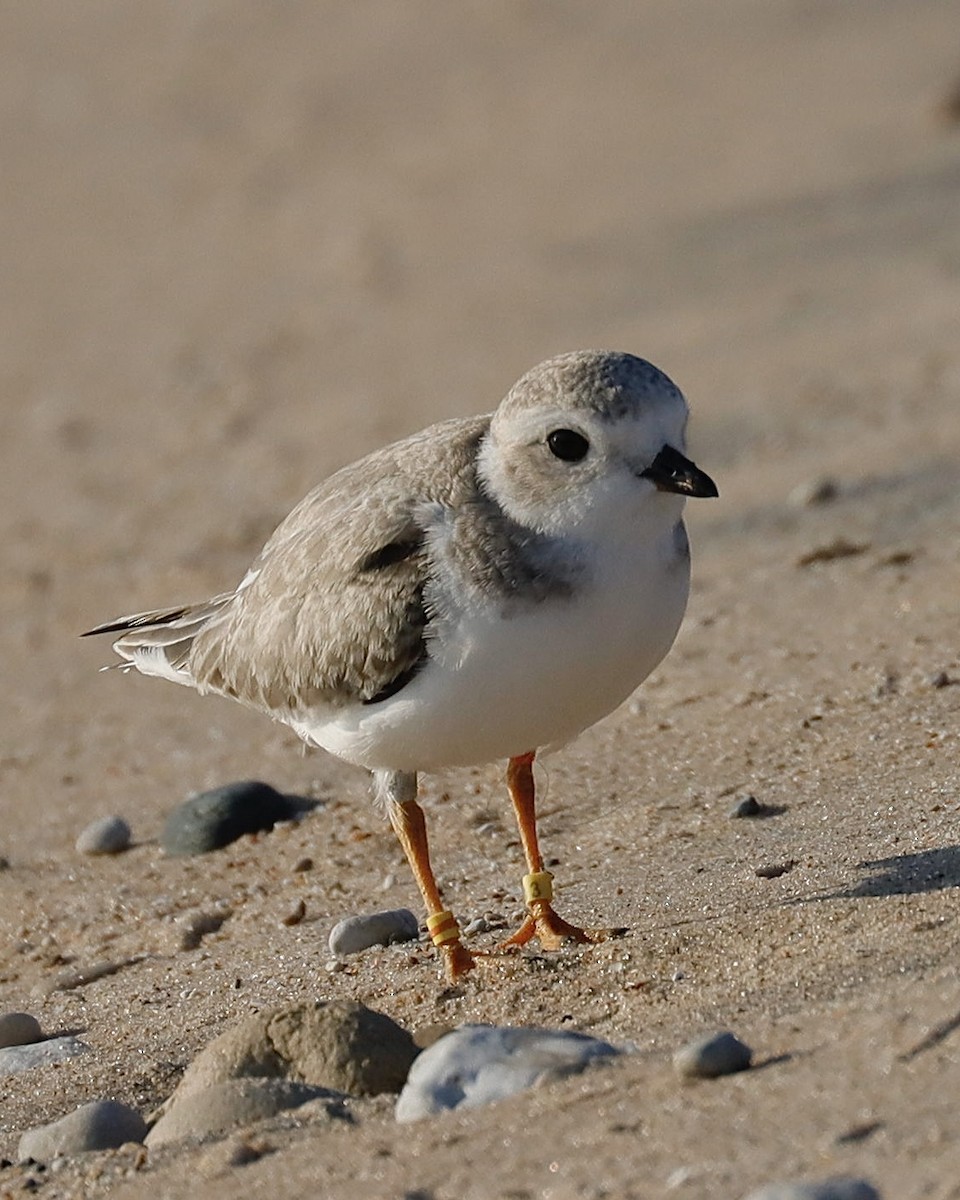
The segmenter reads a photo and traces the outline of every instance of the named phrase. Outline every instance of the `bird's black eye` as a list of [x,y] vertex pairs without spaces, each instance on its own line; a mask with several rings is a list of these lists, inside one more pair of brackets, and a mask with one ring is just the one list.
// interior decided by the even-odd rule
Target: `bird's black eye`
[[549,433],[547,437],[547,445],[554,456],[564,461],[575,462],[582,460],[587,454],[589,450],[589,441],[581,434],[571,429],[558,429]]

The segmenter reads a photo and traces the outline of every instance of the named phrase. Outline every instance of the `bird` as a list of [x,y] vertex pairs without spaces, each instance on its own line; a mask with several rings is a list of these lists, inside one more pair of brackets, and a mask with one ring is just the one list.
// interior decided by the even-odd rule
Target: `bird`
[[139,613],[98,625],[82,636],[113,634],[118,667],[234,699],[290,727],[309,744],[372,771],[374,791],[405,853],[426,909],[426,927],[450,981],[458,980],[477,965],[453,912],[446,908],[431,865],[424,812],[417,799],[420,773],[507,760],[506,779],[527,868],[522,880],[526,918],[501,947],[508,950],[537,939],[542,950],[603,939],[611,930],[584,929],[561,918],[553,906],[553,879],[539,848],[533,766],[536,755],[562,746],[617,708],[666,656],[681,625],[689,592],[690,552],[682,514],[687,497],[717,497],[717,485],[684,453],[688,406],[679,388],[654,364],[623,351],[580,350],[549,358],[521,376],[492,414],[444,420],[343,467],[310,492],[279,525],[236,588],[203,602]]

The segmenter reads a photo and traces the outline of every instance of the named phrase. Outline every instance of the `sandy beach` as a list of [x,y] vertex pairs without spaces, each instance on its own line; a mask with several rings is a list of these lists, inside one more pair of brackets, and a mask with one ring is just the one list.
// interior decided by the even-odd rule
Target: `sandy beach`
[[[0,320],[0,657],[0,1011],[32,1012],[47,1034],[79,1033],[90,1049],[82,1058],[0,1079],[0,1158],[14,1161],[20,1133],[101,1097],[153,1112],[206,1042],[254,1011],[311,998],[359,1000],[413,1031],[474,1021],[577,1029],[636,1049],[612,1065],[484,1108],[400,1127],[385,1100],[366,1102],[353,1123],[275,1122],[257,1161],[214,1169],[209,1146],[89,1154],[43,1172],[0,1168],[0,1197],[32,1188],[45,1197],[335,1196],[461,1198],[740,1197],[769,1182],[847,1174],[869,1178],[887,1200],[960,1198],[958,1119],[960,806],[960,323],[960,14],[952,0],[734,0],[441,3],[57,3],[39,0],[0,13],[0,126],[3,142]],[[77,635],[116,614],[200,599],[234,586],[273,528],[308,489],[350,459],[440,419],[492,410],[519,374],[553,353],[600,346],[633,351],[666,370],[691,402],[691,453],[719,484],[720,500],[688,505],[694,579],[687,618],[671,654],[624,707],[539,766],[543,839],[566,916],[629,930],[605,945],[502,959],[450,991],[426,948],[369,950],[332,972],[326,937],[342,915],[419,904],[398,844],[370,799],[366,774],[301,746],[293,732],[222,700],[112,670],[109,646]],[[466,920],[518,909],[522,860],[499,764],[427,777],[422,790],[445,899]],[[198,858],[165,858],[157,844],[166,815],[190,793],[246,778],[322,802],[308,818]],[[754,1049],[755,1068],[724,1080],[683,1085],[670,1064],[676,1047],[711,1029],[732,1029]],[[84,857],[74,843],[88,822],[115,812],[131,823],[135,845],[119,856]],[[191,949],[177,939],[184,920],[213,912],[229,915]],[[63,973],[107,963],[115,968],[82,986],[61,987]],[[759,820],[728,816],[746,793],[768,808]]]

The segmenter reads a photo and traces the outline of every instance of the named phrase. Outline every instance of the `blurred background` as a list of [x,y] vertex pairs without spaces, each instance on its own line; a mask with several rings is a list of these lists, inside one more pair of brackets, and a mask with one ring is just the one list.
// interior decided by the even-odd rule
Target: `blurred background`
[[[109,648],[75,642],[79,630],[118,613],[200,597],[233,585],[274,524],[306,490],[343,461],[440,418],[492,409],[519,373],[550,354],[590,345],[626,349],[652,359],[680,384],[693,405],[693,449],[720,482],[725,507],[693,516],[706,570],[750,530],[750,515],[782,504],[792,488],[819,473],[919,471],[954,495],[960,369],[960,17],[955,0],[707,0],[458,2],[199,0],[179,4],[36,0],[0,9],[0,454],[0,527],[4,556],[0,639],[6,684],[0,696],[0,812],[59,794],[58,812],[93,806],[93,778],[142,769],[146,795],[195,784],[185,755],[218,720],[175,689],[96,676]],[[250,768],[278,732],[250,718]],[[221,705],[219,721],[248,726]]]

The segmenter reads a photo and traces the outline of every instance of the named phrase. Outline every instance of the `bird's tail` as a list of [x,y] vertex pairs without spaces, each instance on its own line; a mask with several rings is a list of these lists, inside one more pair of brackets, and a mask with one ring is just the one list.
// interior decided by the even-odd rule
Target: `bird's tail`
[[203,603],[147,612],[124,617],[100,625],[80,635],[122,634],[113,644],[113,649],[123,661],[113,665],[121,670],[136,670],[145,675],[163,678],[189,686],[196,686],[189,666],[194,640],[200,632],[220,619],[225,608],[234,597],[234,593],[224,593]]

